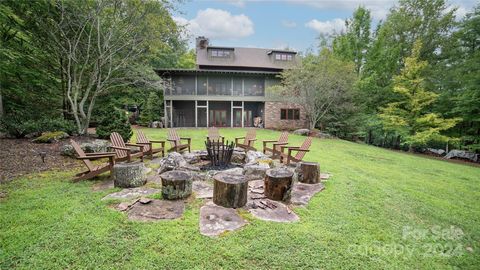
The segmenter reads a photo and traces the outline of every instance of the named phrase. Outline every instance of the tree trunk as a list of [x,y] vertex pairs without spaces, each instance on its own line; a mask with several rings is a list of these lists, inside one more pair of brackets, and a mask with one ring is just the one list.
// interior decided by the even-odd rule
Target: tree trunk
[[2,89],[0,84],[0,119],[2,119],[4,115],[4,111],[3,102]]
[[162,174],[160,176],[162,180],[162,197],[169,200],[182,199],[187,197],[191,195],[192,191],[192,178],[190,174],[186,172],[173,170],[174,171],[169,171]]
[[282,201],[281,200],[285,201],[289,199],[292,186],[293,182],[293,173],[287,169],[283,168],[276,168],[267,170],[266,175],[264,182],[265,191],[264,192],[266,197],[272,200]]
[[114,166],[114,186],[124,188],[132,188],[141,186],[146,183],[146,176],[145,171],[146,169],[143,163],[119,163]]
[[318,163],[314,162],[300,162],[299,166],[298,179],[299,182],[310,184],[315,184],[320,182],[320,166]]
[[230,174],[220,173],[213,177],[214,181],[213,202],[218,205],[228,208],[236,208],[243,207],[247,202],[248,182],[244,175],[238,175]]

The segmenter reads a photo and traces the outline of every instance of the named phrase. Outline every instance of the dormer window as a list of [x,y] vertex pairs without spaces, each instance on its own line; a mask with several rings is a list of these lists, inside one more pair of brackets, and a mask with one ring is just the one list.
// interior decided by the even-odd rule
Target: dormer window
[[292,54],[284,53],[275,53],[275,60],[280,61],[291,61],[293,60],[293,56]]
[[213,58],[231,58],[233,53],[233,50],[228,48],[209,48],[208,53],[209,51],[209,56]]

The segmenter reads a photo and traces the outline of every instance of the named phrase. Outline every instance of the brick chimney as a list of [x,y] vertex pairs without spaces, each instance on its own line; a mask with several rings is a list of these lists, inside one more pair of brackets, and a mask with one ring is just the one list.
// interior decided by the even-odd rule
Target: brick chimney
[[209,39],[203,36],[200,36],[196,38],[196,51],[198,52],[199,50],[206,49],[208,47],[209,43]]

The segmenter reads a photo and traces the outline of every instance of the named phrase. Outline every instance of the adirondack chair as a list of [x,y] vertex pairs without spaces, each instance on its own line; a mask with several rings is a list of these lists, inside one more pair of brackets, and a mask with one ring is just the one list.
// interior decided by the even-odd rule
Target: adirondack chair
[[[268,150],[269,151],[271,152],[273,157],[280,156],[280,146],[283,146],[288,144],[288,132],[282,132],[278,140],[264,140],[263,143],[263,153],[266,154]],[[272,143],[272,147],[270,149],[267,145],[268,143]]]
[[[140,158],[143,163],[144,147],[144,145],[135,144],[129,143],[125,143],[122,137],[119,133],[115,132],[114,132],[110,134],[110,139],[112,144],[111,148],[113,148],[116,154],[116,160],[120,162],[123,161],[131,162],[133,158],[137,157],[141,157]],[[140,152],[134,153],[132,153],[132,150],[126,146],[132,146],[140,148]]]
[[218,128],[213,127],[208,129],[208,133],[207,140],[209,140],[215,142],[220,142],[220,140],[223,145],[224,143],[224,137],[219,134],[219,132]]
[[[85,153],[81,148],[79,144],[73,140],[69,140],[74,149],[77,155],[77,159],[82,160],[88,170],[82,172],[75,175],[73,179],[74,183],[78,181],[92,178],[100,174],[109,171],[112,175],[113,171],[113,167],[115,163],[115,152],[109,152]],[[104,164],[95,165],[90,161],[102,158],[108,158],[110,163],[102,163]]]
[[[256,149],[253,147],[256,140],[256,130],[254,129],[249,129],[247,132],[245,137],[239,137],[235,138],[235,142],[236,146],[242,148],[246,151],[251,150],[255,151]],[[243,143],[238,142],[242,139],[243,139]]]
[[[314,137],[307,137],[303,143],[300,147],[286,146],[279,146],[281,147],[280,160],[282,163],[286,163],[288,166],[293,160],[293,162],[297,162],[301,161],[307,152],[309,152],[309,149],[311,145],[313,138]],[[293,151],[297,151],[296,155],[292,155]],[[284,149],[285,151],[286,148],[289,152],[285,153]]]
[[[137,140],[136,140],[138,145],[144,145],[144,149],[143,147],[144,154],[146,154],[150,156],[150,158],[153,158],[153,154],[159,153],[160,152],[162,153],[162,157],[164,157],[165,141],[159,140],[149,140],[141,130],[137,130]],[[162,147],[158,148],[153,148],[153,143],[160,143]]]
[[[172,151],[179,152],[188,149],[189,153],[191,149],[191,138],[179,137],[175,129],[169,129],[168,134],[168,138],[166,139],[170,142],[171,146],[171,148],[167,151]],[[186,144],[182,144],[182,140],[186,140],[187,142]]]

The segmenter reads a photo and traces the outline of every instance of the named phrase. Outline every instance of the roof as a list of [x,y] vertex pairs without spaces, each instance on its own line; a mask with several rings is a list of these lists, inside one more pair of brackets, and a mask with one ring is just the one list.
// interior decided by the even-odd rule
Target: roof
[[[257,48],[232,47],[221,47],[209,46],[205,49],[197,49],[197,55],[196,60],[197,65],[200,69],[204,68],[208,68],[211,66],[220,66],[226,69],[231,67],[248,68],[258,68],[278,70],[282,70],[290,67],[297,62],[279,61],[274,61],[270,55],[273,52],[296,54],[294,51]],[[217,58],[213,59],[208,57],[207,49],[234,49],[234,55],[233,59],[228,59]]]
[[181,75],[204,74],[238,74],[259,75],[277,75],[281,73],[277,71],[255,71],[243,70],[211,69],[178,69],[162,68],[160,69],[155,69],[156,73],[161,76],[170,75]]

